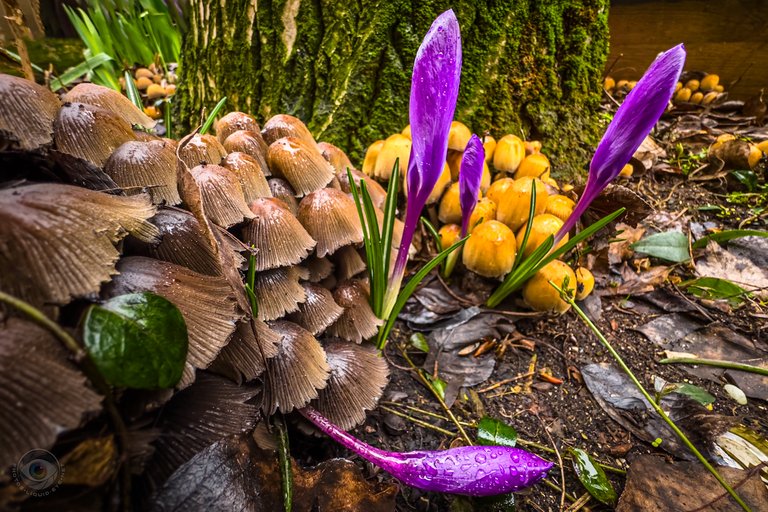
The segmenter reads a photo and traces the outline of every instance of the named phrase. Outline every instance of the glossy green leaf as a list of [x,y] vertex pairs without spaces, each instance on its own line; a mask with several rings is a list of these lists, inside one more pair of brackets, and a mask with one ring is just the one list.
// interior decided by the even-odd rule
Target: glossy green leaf
[[599,501],[607,505],[611,505],[615,503],[617,499],[617,494],[602,468],[594,462],[590,456],[583,450],[578,448],[571,448],[570,451],[572,456],[573,466],[578,478],[590,494]]
[[711,277],[703,277],[681,283],[681,287],[693,295],[700,298],[710,300],[727,300],[732,307],[738,306],[744,302],[747,291],[733,282],[723,279]]
[[483,445],[504,446],[515,447],[518,436],[517,431],[511,426],[499,420],[486,416],[479,421],[478,426],[477,443]]
[[654,257],[677,263],[681,263],[690,260],[689,245],[688,237],[684,233],[673,231],[669,231],[650,235],[631,245],[634,250],[648,255]]
[[706,247],[707,243],[710,241],[714,241],[718,243],[726,242],[734,239],[751,236],[768,237],[768,231],[750,230],[736,229],[738,230],[727,230],[705,236],[697,240],[692,246],[697,249]]
[[143,389],[169,388],[177,384],[182,375],[188,348],[188,335],[184,319],[174,304],[160,296],[146,292],[117,296],[100,306],[94,305],[87,310],[83,325],[83,341],[86,349],[101,373],[110,384],[119,387]]
[[447,387],[447,383],[442,379],[438,377],[434,377],[426,371],[421,370],[422,374],[433,390],[441,399],[445,399],[445,392]]
[[673,385],[673,392],[687,396],[705,406],[715,402],[715,397],[702,388],[701,387],[686,383],[681,383]]
[[410,345],[414,348],[425,353],[428,353],[430,349],[427,341],[425,336],[421,333],[414,333],[410,338]]

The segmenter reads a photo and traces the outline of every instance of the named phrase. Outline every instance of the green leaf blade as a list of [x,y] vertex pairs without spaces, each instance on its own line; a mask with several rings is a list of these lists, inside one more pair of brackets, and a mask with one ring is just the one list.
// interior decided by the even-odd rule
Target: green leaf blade
[[675,231],[668,231],[654,234],[646,237],[631,245],[632,249],[650,256],[676,263],[682,263],[690,260],[689,243],[688,237],[683,233]]
[[188,348],[188,336],[185,321],[178,309],[168,299],[146,292],[118,296],[99,306],[93,306],[87,311],[83,325],[83,339],[85,347],[99,370],[110,384],[119,387],[142,389],[170,388],[177,384],[182,375]]
[[486,416],[479,421],[477,438],[478,444],[482,445],[503,446],[515,447],[518,436],[516,429],[509,425],[499,420]]
[[617,499],[617,494],[602,468],[597,464],[593,460],[584,450],[577,448],[571,448],[570,451],[572,455],[574,469],[578,477],[582,484],[592,496],[605,505],[614,505]]

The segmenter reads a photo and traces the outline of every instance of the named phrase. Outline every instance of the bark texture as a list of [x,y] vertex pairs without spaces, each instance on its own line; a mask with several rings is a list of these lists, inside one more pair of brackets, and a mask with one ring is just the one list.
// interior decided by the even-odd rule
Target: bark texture
[[452,6],[461,24],[464,60],[461,87],[456,117],[478,133],[488,132],[497,137],[509,132],[543,139],[556,169],[568,175],[584,165],[596,137],[592,113],[599,100],[601,75],[608,48],[608,0],[517,0],[457,1],[391,0],[374,1],[326,0],[189,0],[189,27],[182,58],[182,81],[176,102],[186,128],[198,124],[203,107],[211,109],[222,96],[228,96],[227,110],[237,109],[252,113],[262,122],[277,113],[289,113],[303,119],[317,139],[338,144],[358,166],[368,144],[400,130],[407,124],[411,66],[418,46],[436,15]]

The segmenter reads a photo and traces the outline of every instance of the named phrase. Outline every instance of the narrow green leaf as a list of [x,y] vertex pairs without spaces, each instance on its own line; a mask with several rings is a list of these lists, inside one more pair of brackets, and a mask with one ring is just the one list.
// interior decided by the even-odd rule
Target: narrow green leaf
[[570,451],[572,455],[573,465],[575,471],[580,481],[591,495],[599,501],[606,505],[614,505],[617,499],[617,494],[602,468],[594,462],[590,456],[584,450],[577,448],[571,448]]
[[[533,221],[535,215],[536,199],[536,180],[532,180],[531,185],[532,183],[531,197],[529,205],[529,215],[526,224],[525,233],[520,247],[517,254],[523,254],[529,238]],[[520,260],[516,259],[514,263],[512,272],[514,273],[514,269],[518,266]]]
[[631,245],[634,250],[648,255],[654,257],[677,263],[681,263],[690,260],[689,245],[688,237],[683,233],[675,231],[669,231],[667,232],[657,233],[644,238],[637,242]]
[[707,405],[715,402],[715,397],[702,388],[688,383],[680,383],[672,385],[672,392],[687,396],[701,404],[706,406]]
[[140,94],[133,77],[130,71],[126,70],[124,73],[124,79],[126,83],[126,92],[129,99],[139,110],[143,111],[143,105]]
[[199,132],[202,135],[206,133],[210,128],[219,112],[223,107],[226,103],[227,97],[225,96],[220,100],[211,112],[206,119]]
[[486,416],[481,419],[478,424],[478,431],[477,438],[478,444],[485,445],[497,445],[515,447],[518,436],[517,431],[511,426],[499,420]]
[[174,132],[173,128],[171,110],[172,112],[171,101],[168,97],[164,101],[163,106],[164,122],[166,130],[165,138],[173,139]]
[[421,333],[416,332],[412,334],[409,341],[411,346],[416,349],[427,354],[430,350],[428,343],[425,336]]
[[293,476],[291,468],[291,461],[288,432],[282,415],[274,417],[273,423],[277,427],[278,455],[282,487],[283,503],[284,503],[283,510],[286,512],[292,512],[293,484]]
[[395,222],[396,216],[397,200],[399,188],[399,178],[400,174],[399,167],[399,157],[395,162],[387,189],[387,195],[385,203],[383,223],[383,239],[382,244],[383,258],[382,271],[384,276],[383,280],[382,303],[386,288],[386,283],[389,273]]
[[438,231],[435,227],[426,217],[422,216],[420,220],[432,237],[435,243],[438,253],[442,251],[442,244],[440,236]]
[[380,351],[383,349],[389,334],[394,325],[396,319],[408,299],[412,294],[420,282],[425,278],[427,274],[443,261],[449,254],[463,245],[470,235],[468,235],[437,255],[429,262],[420,269],[408,282],[399,293],[394,306],[384,325],[380,328],[377,345]]
[[720,243],[726,242],[734,239],[751,236],[764,237],[768,237],[768,231],[750,230],[736,229],[738,230],[727,230],[705,236],[693,243],[692,247],[695,249],[700,249],[705,248],[709,241]]
[[442,379],[438,377],[434,377],[430,374],[424,370],[420,370],[425,379],[433,389],[434,393],[438,395],[441,399],[445,399],[445,392],[447,387],[447,383]]
[[51,89],[54,93],[64,87],[68,86],[73,82],[90,72],[94,72],[97,67],[113,60],[110,56],[104,53],[100,53],[92,57],[88,57],[81,63],[68,69],[57,78],[51,81]]
[[708,300],[727,300],[733,308],[743,303],[748,291],[733,282],[723,279],[711,277],[701,277],[696,279],[691,280],[681,283],[680,286],[693,295],[700,298]]
[[86,349],[101,373],[110,384],[119,387],[142,389],[170,388],[177,384],[182,375],[188,348],[188,335],[184,319],[174,304],[160,296],[146,292],[118,296],[99,306],[94,305],[87,310],[83,324],[83,341]]

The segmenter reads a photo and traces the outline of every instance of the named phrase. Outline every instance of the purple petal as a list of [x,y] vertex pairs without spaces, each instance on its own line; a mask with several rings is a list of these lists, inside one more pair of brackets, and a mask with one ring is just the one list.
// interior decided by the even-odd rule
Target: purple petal
[[459,196],[462,215],[462,223],[461,236],[462,238],[466,235],[470,218],[476,206],[482,177],[485,157],[484,148],[482,142],[478,136],[473,134],[466,147],[462,158],[459,175]]
[[408,202],[423,206],[442,173],[446,155],[450,125],[453,120],[459,87],[462,62],[461,39],[459,25],[453,10],[447,10],[434,21],[417,52],[413,69],[409,111],[414,158],[416,163],[415,172],[410,169],[407,175],[409,198]]
[[573,226],[594,199],[620,172],[656,124],[666,108],[674,92],[676,84],[682,71],[686,55],[684,45],[680,44],[657,57],[620,106],[608,127],[592,159],[586,186],[584,192],[572,214],[558,233],[557,240],[561,239]]
[[469,446],[440,451],[388,452],[373,447],[357,439],[330,422],[310,406],[299,411],[321,430],[339,443],[388,472],[393,476],[408,485],[429,491],[477,496],[489,496],[514,492],[534,484],[544,477],[553,464],[529,452],[518,448],[502,446]]

